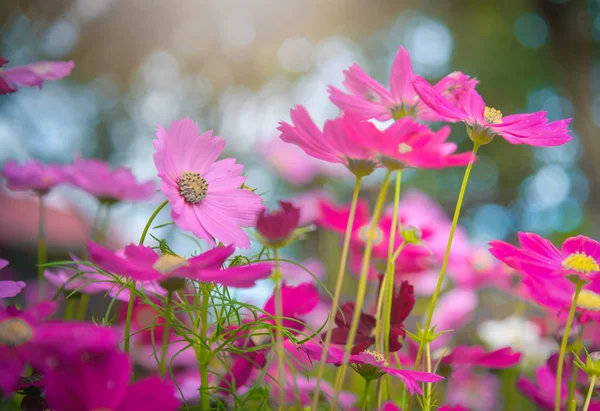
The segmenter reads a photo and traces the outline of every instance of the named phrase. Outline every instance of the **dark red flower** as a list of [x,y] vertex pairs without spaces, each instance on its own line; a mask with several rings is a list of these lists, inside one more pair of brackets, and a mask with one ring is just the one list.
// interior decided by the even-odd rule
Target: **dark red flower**
[[266,209],[258,217],[256,225],[256,229],[264,241],[270,243],[275,243],[283,241],[289,238],[293,232],[299,225],[300,213],[300,209],[296,207],[290,202],[280,201],[280,210],[268,212]]

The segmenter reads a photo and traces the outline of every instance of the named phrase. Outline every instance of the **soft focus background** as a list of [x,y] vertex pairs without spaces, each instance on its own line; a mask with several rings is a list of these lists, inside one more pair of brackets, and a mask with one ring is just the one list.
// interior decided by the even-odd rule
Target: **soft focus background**
[[[22,88],[18,93],[0,97],[0,164],[12,157],[20,161],[31,157],[50,162],[70,163],[75,156],[96,157],[131,167],[142,180],[155,178],[152,141],[157,123],[167,124],[173,119],[189,116],[228,140],[227,152],[247,165],[248,184],[258,188],[270,205],[299,191],[298,186],[282,179],[261,157],[265,144],[277,137],[277,121],[286,120],[292,105],[304,104],[319,124],[339,111],[328,99],[325,86],[342,82],[342,70],[356,62],[385,85],[395,50],[402,43],[411,53],[415,72],[433,81],[457,69],[481,80],[478,89],[488,103],[506,114],[547,109],[550,120],[573,116],[573,142],[559,148],[539,149],[510,145],[500,139],[483,149],[470,183],[463,222],[476,243],[494,239],[512,240],[518,230],[534,231],[558,241],[576,231],[599,238],[600,162],[600,66],[598,59],[600,36],[600,2],[567,0],[447,1],[359,0],[175,0],[167,2],[156,0],[1,0],[0,5],[0,56],[11,60],[7,67],[43,59],[76,61],[74,74],[64,81],[46,83],[43,90]],[[3,191],[0,195],[0,257],[10,260],[14,268],[32,271],[37,217],[35,201]],[[78,251],[93,221],[97,205],[92,198],[66,187],[51,193],[49,226],[53,258]],[[421,188],[452,210],[463,170],[452,169],[441,172],[406,173],[407,186]],[[118,205],[111,215],[114,245],[135,241],[156,204]],[[171,227],[163,231],[175,250],[193,250],[195,243]],[[329,183],[323,179],[312,183],[346,199],[351,181]],[[453,126],[452,139],[468,150],[464,125]],[[285,169],[291,166],[283,154],[278,157]],[[337,237],[331,236],[331,248],[337,248]]]

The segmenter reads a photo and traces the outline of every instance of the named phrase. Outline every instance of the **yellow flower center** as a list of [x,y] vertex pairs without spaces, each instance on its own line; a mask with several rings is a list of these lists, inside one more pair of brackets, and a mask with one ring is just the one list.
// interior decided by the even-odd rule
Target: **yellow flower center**
[[8,346],[15,347],[28,342],[32,338],[33,332],[30,326],[26,322],[19,318],[10,318],[0,323],[0,343]]
[[372,236],[372,244],[377,245],[382,242],[383,238],[383,234],[382,230],[377,226],[373,232],[371,232],[371,224],[367,224],[359,229],[358,236],[363,242],[367,243],[370,237]]
[[411,152],[413,150],[411,146],[406,143],[400,143],[398,147],[398,151],[403,154]]
[[577,307],[593,311],[600,311],[600,296],[594,292],[586,290],[582,290],[579,295],[576,303]]
[[562,264],[565,269],[571,269],[580,273],[589,274],[592,272],[600,271],[600,267],[596,261],[592,257],[588,256],[584,253],[577,252],[570,255],[564,260]]
[[502,116],[503,118],[501,111],[491,107],[486,106],[484,110],[484,117],[485,121],[489,124],[498,124],[502,123]]
[[384,355],[376,351],[368,350],[369,349],[365,350],[362,352],[371,356],[378,362],[382,363],[386,366],[390,365],[389,364],[387,360],[386,362]]
[[198,203],[206,198],[208,187],[208,183],[199,173],[191,172],[183,172],[178,180],[178,184],[181,194],[187,202],[194,204]]
[[163,254],[155,263],[153,266],[154,269],[158,271],[162,274],[165,275],[176,269],[184,266],[187,264],[187,260],[181,257],[171,254]]

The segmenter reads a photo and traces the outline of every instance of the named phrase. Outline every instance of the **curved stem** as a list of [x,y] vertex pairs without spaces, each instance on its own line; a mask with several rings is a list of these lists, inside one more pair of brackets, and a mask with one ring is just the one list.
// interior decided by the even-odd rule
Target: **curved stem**
[[375,237],[379,219],[384,205],[390,179],[391,171],[387,170],[375,206],[373,214],[373,218],[369,232],[363,258],[359,280],[354,312],[343,359],[340,367],[337,373],[333,397],[331,402],[330,409],[334,410],[337,405],[337,399],[343,385],[348,366],[348,361],[352,351],[362,309],[367,286],[368,273],[370,265],[373,243]]
[[[571,379],[569,383],[569,392],[567,402],[569,405],[574,398],[577,382],[577,376],[579,371],[579,367],[574,366],[572,370],[572,374]],[[582,337],[583,333],[584,325],[585,324],[581,323],[579,329],[576,341],[573,347],[573,352],[575,356],[579,357],[581,351],[582,343]]]
[[362,177],[357,177],[355,183],[343,244],[342,253],[340,259],[336,283],[329,320],[324,342],[324,347],[317,373],[316,387],[313,396],[311,409],[316,411],[318,406],[320,390],[320,385],[323,375],[325,367],[328,348],[331,342],[335,316],[339,307],[339,302],[343,281],[345,275],[347,259],[357,205]]
[[479,148],[479,146],[476,142],[472,150],[473,158],[466,168],[459,194],[454,214],[446,248],[436,287],[433,294],[427,317],[415,362],[415,370],[420,369],[420,362],[423,351],[429,333],[429,329],[439,294],[440,294],[449,258],[453,240],[460,214],[470,174],[475,160],[475,156]]
[[172,291],[168,291],[166,302],[165,313],[165,317],[164,315],[165,322],[163,330],[163,335],[161,349],[161,358],[159,366],[159,370],[161,378],[164,378],[166,369],[166,365],[168,348],[168,344],[169,336],[171,321],[172,299],[173,293]]
[[577,300],[582,288],[583,283],[577,282],[566,324],[560,348],[557,369],[557,374],[555,390],[555,411],[560,411],[561,407],[561,398],[562,376],[564,361],[569,334],[576,309]]
[[593,375],[591,378],[589,387],[584,405],[583,410],[583,411],[587,411],[589,407],[591,399],[595,386],[596,379],[596,375]]
[[210,294],[210,290],[206,284],[199,284],[202,289],[202,302],[200,314],[201,324],[201,337],[203,345],[200,349],[199,357],[200,363],[200,371],[201,385],[200,389],[202,409],[204,410],[210,408],[210,397],[208,391],[209,387],[208,368],[208,360],[207,356],[208,352],[206,347],[208,344],[207,340],[208,332],[208,314]]
[[365,380],[365,385],[363,395],[361,402],[361,406],[363,411],[369,411],[370,409],[368,402],[368,391],[370,386],[371,380]]
[[43,266],[47,261],[47,248],[45,234],[45,222],[44,213],[45,209],[44,202],[44,193],[39,193],[39,205],[38,226],[37,249],[37,269],[38,291],[38,295],[40,300],[44,299],[45,284],[44,283],[44,273],[45,267]]
[[168,204],[168,200],[165,200],[164,202],[160,204],[150,217],[144,229],[140,238],[139,245],[143,245],[144,242],[147,234],[153,221],[162,209]]
[[276,337],[276,351],[278,362],[278,374],[277,372],[279,388],[279,410],[283,410],[285,402],[285,374],[284,361],[283,328],[282,283],[280,268],[279,257],[277,248],[273,248],[273,254],[275,266],[273,275],[273,279],[275,284],[274,292],[275,302]]

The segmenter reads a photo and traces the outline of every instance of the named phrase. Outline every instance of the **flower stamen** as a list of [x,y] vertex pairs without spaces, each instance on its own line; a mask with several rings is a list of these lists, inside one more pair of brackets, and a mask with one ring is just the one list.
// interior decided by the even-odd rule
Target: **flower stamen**
[[585,309],[592,311],[600,311],[600,296],[594,292],[586,290],[582,290],[579,295],[576,302],[577,307]]
[[367,224],[363,226],[358,230],[358,236],[363,242],[367,243],[370,236],[372,235],[372,242],[375,247],[377,245],[383,241],[383,231],[377,226],[371,235],[371,224]]
[[409,144],[405,143],[400,143],[398,147],[398,151],[403,154],[411,152],[413,150],[411,146]]
[[10,318],[0,323],[0,343],[11,347],[15,347],[25,343],[31,339],[33,335],[33,331],[30,326],[26,322],[19,318]]
[[591,272],[595,272],[600,271],[600,267],[596,261],[591,257],[582,252],[577,252],[570,255],[564,260],[562,264],[563,268],[573,270],[579,273],[590,274]]
[[491,107],[486,106],[484,110],[484,120],[489,124],[501,124],[502,122],[502,118],[503,116],[501,111]]
[[178,180],[178,184],[181,194],[187,202],[194,204],[198,203],[206,198],[208,187],[208,183],[199,173],[191,172],[183,172]]
[[153,268],[157,271],[164,275],[165,275],[176,269],[184,266],[187,264],[187,260],[183,258],[176,255],[170,254],[164,254],[154,263]]
[[371,356],[379,363],[383,363],[385,365],[383,366],[388,366],[390,364],[386,360],[383,354],[380,353],[376,351],[368,350],[368,349],[363,351],[364,354],[367,354]]

